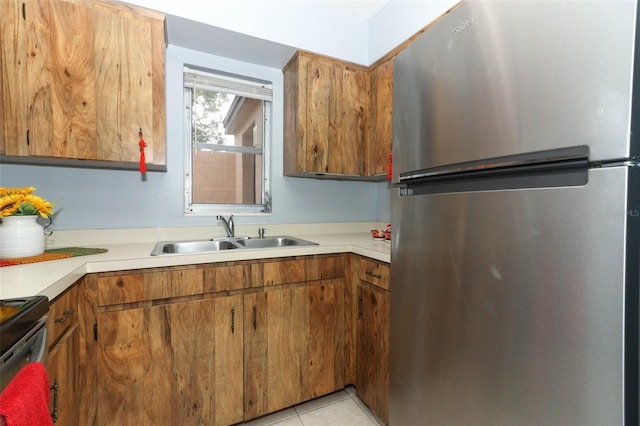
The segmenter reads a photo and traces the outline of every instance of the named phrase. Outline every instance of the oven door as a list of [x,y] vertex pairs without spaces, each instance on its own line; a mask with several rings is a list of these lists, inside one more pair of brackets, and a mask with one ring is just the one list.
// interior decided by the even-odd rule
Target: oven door
[[44,362],[46,357],[47,351],[46,343],[47,339],[46,316],[37,321],[35,326],[5,352],[0,359],[0,391],[4,389],[17,373],[29,362]]

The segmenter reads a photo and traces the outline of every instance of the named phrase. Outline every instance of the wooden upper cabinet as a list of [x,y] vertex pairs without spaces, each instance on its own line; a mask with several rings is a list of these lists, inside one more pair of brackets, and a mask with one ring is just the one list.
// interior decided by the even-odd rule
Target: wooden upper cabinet
[[285,144],[284,174],[291,176],[309,176],[336,175],[360,177],[365,175],[364,151],[369,142],[369,78],[367,68],[360,66],[305,52],[299,51],[284,69],[285,99]]
[[138,131],[141,127],[148,146],[145,151],[147,164],[166,165],[164,91],[164,16],[122,3],[99,0],[39,0],[29,1],[9,0],[0,2],[1,43],[0,50],[4,120],[2,124],[1,152],[7,155],[135,163],[139,161]]

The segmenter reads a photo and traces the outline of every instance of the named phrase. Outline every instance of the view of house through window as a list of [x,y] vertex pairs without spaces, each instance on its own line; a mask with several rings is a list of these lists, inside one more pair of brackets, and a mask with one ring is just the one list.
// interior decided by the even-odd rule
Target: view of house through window
[[184,68],[184,80],[186,157],[185,174],[185,212],[190,213],[213,214],[270,212],[269,169],[268,144],[270,133],[271,84],[229,75]]

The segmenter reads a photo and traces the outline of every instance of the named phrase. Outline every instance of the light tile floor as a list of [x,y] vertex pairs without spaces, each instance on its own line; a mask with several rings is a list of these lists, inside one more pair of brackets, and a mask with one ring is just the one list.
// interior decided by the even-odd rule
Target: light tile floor
[[269,426],[273,425],[282,426],[383,426],[382,422],[357,398],[354,387],[349,387],[344,390],[336,392],[272,414],[243,424],[250,426]]

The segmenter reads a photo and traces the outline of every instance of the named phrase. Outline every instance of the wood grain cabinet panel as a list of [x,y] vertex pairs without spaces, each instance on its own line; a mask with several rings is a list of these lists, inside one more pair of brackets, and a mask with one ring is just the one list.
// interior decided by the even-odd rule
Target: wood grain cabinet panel
[[94,159],[96,154],[95,72],[93,38],[93,8],[72,2],[39,0],[30,2],[10,0],[0,6],[2,57],[3,108],[8,113],[4,125],[5,153],[10,155],[79,158]]
[[139,129],[143,130],[146,143],[145,156],[150,164],[165,164],[165,145],[164,94],[164,26],[162,17],[150,17],[148,13],[140,13],[141,9],[129,7],[122,4],[108,1],[97,1],[94,8],[94,42],[96,71],[95,84],[96,93],[103,95],[96,98],[97,159],[110,161],[135,162],[139,157],[138,135]]
[[8,112],[3,121],[0,152],[9,156],[91,160],[122,163],[135,163],[139,160],[138,131],[142,127],[147,145],[145,154],[148,164],[166,165],[164,93],[164,17],[158,13],[108,0],[8,0],[0,2],[0,68],[4,111]]
[[275,290],[267,293],[267,323],[257,325],[266,329],[267,337],[267,384],[267,412],[273,412],[305,400],[304,395],[308,381],[305,362],[308,338],[308,329],[309,325],[307,300],[308,296],[308,290],[305,286],[288,290]]
[[386,178],[388,162],[392,139],[392,121],[393,57],[369,68],[299,50],[284,68],[285,102],[284,123],[285,127],[284,142],[284,174],[288,176],[316,177],[321,176],[346,179],[381,180]]
[[233,290],[239,290],[252,287],[262,286],[262,266],[258,264],[245,263],[235,264],[228,264],[212,265],[203,270],[204,282],[204,292],[209,293]]
[[369,142],[369,78],[367,68],[306,52],[299,51],[284,69],[285,93],[285,147],[284,174],[290,176],[320,176],[325,175],[358,177],[365,175],[365,168],[363,151]]
[[356,389],[358,397],[377,415],[386,423],[388,423],[389,338],[389,296],[388,291],[374,288],[364,285],[359,285],[358,292],[359,313],[357,328],[357,356]]
[[50,309],[47,320],[47,341],[48,353],[45,363],[52,388],[50,396],[49,409],[58,425],[77,425],[79,421],[79,383],[78,379],[79,369],[79,342],[77,285],[75,284],[50,304]]
[[274,261],[268,261],[263,264],[263,284],[267,286],[277,285],[291,283],[300,283],[305,281],[305,259],[300,259],[290,258],[290,259]]
[[245,420],[257,417],[344,388],[344,279],[338,279],[285,289],[275,289],[245,296]]
[[139,424],[228,425],[258,417],[343,388],[347,384],[345,376],[345,260],[343,255],[320,255],[290,258],[175,267],[125,272],[92,274],[86,277],[81,292],[83,303],[80,312],[82,383],[88,390],[85,394],[80,419],[83,424]]
[[371,68],[370,74],[371,94],[370,112],[371,116],[370,120],[371,126],[370,130],[369,159],[369,167],[368,174],[374,176],[378,175],[385,176],[387,172],[389,155],[392,149],[393,93],[393,57]]
[[45,364],[52,388],[50,395],[49,410],[57,425],[79,425],[79,399],[78,376],[78,361],[79,339],[78,324],[76,323],[65,332],[54,346],[50,348]]
[[243,357],[244,345],[244,301],[242,295],[219,297],[215,299],[215,319],[216,331],[214,336],[215,342],[214,375],[214,402],[215,412],[213,425],[228,425],[238,423],[244,419],[244,361]]
[[359,280],[370,283],[383,289],[389,290],[390,276],[390,269],[388,264],[364,257],[357,257],[357,274]]
[[67,329],[78,323],[78,298],[77,294],[78,290],[77,285],[73,285],[66,291],[55,299],[50,305],[49,312],[47,318],[47,346],[50,347],[57,341]]
[[388,264],[361,257],[354,257],[356,282],[356,339],[355,343],[356,351],[356,391],[358,396],[379,418],[388,423],[389,352],[389,317],[390,313],[389,272]]
[[201,270],[192,267],[184,269],[173,269],[169,271],[127,273],[105,274],[97,279],[97,299],[98,306],[105,306],[138,302],[159,299],[202,294],[203,290],[203,279]]
[[310,285],[308,289],[309,323],[308,337],[309,343],[309,352],[307,363],[309,378],[309,385],[307,398],[315,398],[343,388],[347,382],[345,378],[345,359],[344,346],[345,324],[345,283],[343,279],[333,279],[321,283]]
[[26,127],[28,107],[26,96],[27,90],[27,65],[25,52],[27,51],[26,20],[21,18],[21,8],[22,0],[0,1],[0,89],[2,112],[0,116],[0,154],[4,154],[8,151],[21,155],[29,155],[28,146],[17,139],[14,135],[23,134]]
[[142,424],[201,424],[226,425],[242,421],[242,316],[234,313],[242,311],[242,296],[224,297],[98,313],[97,322],[99,330],[97,368],[99,378],[97,424],[137,425]]
[[321,256],[307,256],[274,261],[267,261],[262,264],[263,269],[264,285],[268,286],[295,283],[307,282],[316,280],[345,277],[345,262],[343,256],[323,255]]

